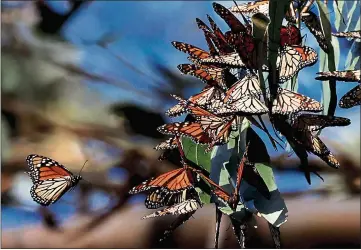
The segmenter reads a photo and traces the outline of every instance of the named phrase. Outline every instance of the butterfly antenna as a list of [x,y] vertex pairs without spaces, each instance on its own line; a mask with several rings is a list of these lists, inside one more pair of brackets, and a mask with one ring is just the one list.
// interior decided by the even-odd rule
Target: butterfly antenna
[[87,160],[86,160],[83,165],[81,169],[78,174],[79,176],[81,172],[85,166],[85,164],[89,161]]

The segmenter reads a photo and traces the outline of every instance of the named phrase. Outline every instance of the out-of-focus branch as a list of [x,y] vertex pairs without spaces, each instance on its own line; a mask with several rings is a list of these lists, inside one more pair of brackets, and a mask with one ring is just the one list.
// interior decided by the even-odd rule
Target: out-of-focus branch
[[[86,226],[91,219],[87,217],[76,217],[69,220],[71,226],[65,226],[62,232],[55,232],[41,226],[25,228],[21,230],[2,233],[2,247],[7,248],[104,248],[138,248],[165,247],[157,242],[162,232],[175,218],[170,216],[156,219],[143,220],[139,218],[150,212],[138,203],[138,206],[124,207],[110,217],[105,219],[89,232]],[[285,248],[311,248],[320,247],[332,244],[347,247],[359,245],[360,226],[359,199],[347,200],[337,204],[327,200],[313,200],[310,207],[311,200],[303,199],[287,199],[286,202],[290,213],[288,222],[281,227],[281,237]],[[215,217],[214,205],[207,205],[196,212],[195,217],[176,230],[171,238],[165,243],[180,248],[203,248],[213,240]],[[257,218],[258,224],[258,229],[250,229],[250,238],[248,246],[254,248],[268,248],[272,246],[272,241],[270,237],[267,222],[261,218]],[[227,241],[221,239],[220,247],[238,247],[232,230],[225,231],[230,221],[224,217],[220,239],[227,238]]]

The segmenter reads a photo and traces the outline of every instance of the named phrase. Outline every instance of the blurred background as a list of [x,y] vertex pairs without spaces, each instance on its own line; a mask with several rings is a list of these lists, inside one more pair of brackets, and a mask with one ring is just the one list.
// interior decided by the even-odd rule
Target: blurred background
[[[215,217],[215,207],[211,204],[199,209],[192,219],[177,229],[169,240],[158,244],[158,239],[162,232],[175,218],[171,216],[157,219],[141,220],[143,216],[153,211],[144,209],[144,195],[127,196],[130,188],[146,179],[177,167],[170,162],[157,162],[159,153],[152,148],[165,138],[156,131],[157,127],[171,120],[163,114],[166,109],[175,104],[169,93],[188,97],[201,89],[204,85],[193,77],[182,76],[175,66],[187,62],[186,55],[174,49],[170,41],[183,41],[206,49],[203,35],[196,26],[195,17],[206,21],[206,14],[210,14],[224,31],[228,27],[213,11],[211,1],[93,1],[72,5],[70,1],[39,1],[34,2],[18,1],[1,1],[1,129],[2,145],[1,206],[2,248],[213,248]],[[313,176],[312,185],[308,185],[302,173],[298,172],[298,160],[284,151],[276,151],[268,144],[278,187],[285,199],[289,212],[289,221],[281,227],[282,240],[286,248],[360,248],[360,106],[347,110],[337,109],[336,115],[350,118],[352,123],[349,127],[324,129],[321,136],[340,162],[340,170],[329,169],[320,159],[311,157],[310,164],[325,178],[324,182]],[[27,168],[25,161],[26,156],[34,153],[50,157],[63,164],[74,173],[78,173],[85,161],[89,161],[81,174],[85,180],[55,204],[46,209],[40,207],[30,196],[31,180],[24,172]],[[301,71],[299,75],[299,92],[320,101],[322,93],[322,83],[313,79],[319,67],[318,63]],[[266,223],[258,218],[259,227],[251,231],[248,247],[253,248],[271,247],[271,240]],[[221,227],[220,248],[238,248],[237,242],[229,226],[229,219],[224,217]],[[343,70],[347,54],[352,45],[351,41],[340,39],[339,70]],[[339,98],[356,84],[339,82],[336,90]],[[309,33],[306,39],[307,46],[319,48],[316,40]],[[234,3],[222,1],[222,5],[229,7]],[[304,28],[302,34],[308,33]]]

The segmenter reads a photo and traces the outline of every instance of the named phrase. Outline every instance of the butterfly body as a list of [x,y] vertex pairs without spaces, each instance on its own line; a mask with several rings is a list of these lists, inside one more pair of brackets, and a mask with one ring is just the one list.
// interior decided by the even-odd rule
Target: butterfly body
[[30,177],[33,183],[33,185],[30,191],[33,200],[40,204],[40,205],[47,206],[57,201],[68,191],[72,188],[75,187],[82,178],[80,175],[74,175],[61,164],[49,158],[34,154],[30,154],[26,160],[28,165],[31,171],[26,172]]

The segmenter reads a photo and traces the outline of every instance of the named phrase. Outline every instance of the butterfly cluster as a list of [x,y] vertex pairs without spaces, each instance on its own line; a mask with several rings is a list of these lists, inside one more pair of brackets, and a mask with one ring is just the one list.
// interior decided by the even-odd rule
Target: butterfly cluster
[[[194,76],[205,83],[203,90],[187,98],[171,95],[178,102],[164,113],[170,117],[175,117],[188,113],[185,121],[165,124],[158,128],[159,132],[170,136],[167,140],[157,145],[155,150],[165,150],[158,160],[166,159],[170,150],[176,150],[179,154],[181,167],[150,179],[132,188],[129,194],[146,193],[145,206],[149,209],[162,209],[144,217],[144,219],[168,215],[178,215],[177,219],[165,232],[162,240],[169,236],[173,230],[190,218],[203,204],[199,193],[199,189],[213,197],[212,202],[225,204],[235,211],[242,200],[240,189],[242,180],[257,179],[257,185],[263,185],[268,192],[260,191],[269,200],[269,193],[253,162],[248,157],[252,141],[247,142],[245,150],[238,160],[236,182],[230,194],[211,178],[208,171],[187,159],[182,139],[187,137],[197,144],[206,145],[205,153],[229,142],[233,131],[239,131],[242,123],[246,121],[265,132],[276,149],[279,142],[272,137],[262,119],[267,116],[276,134],[280,133],[287,141],[301,161],[300,167],[304,171],[306,179],[310,184],[310,171],[322,178],[315,170],[309,168],[307,158],[310,153],[318,157],[332,168],[340,168],[339,162],[318,135],[319,131],[327,127],[346,126],[352,122],[346,118],[319,114],[323,109],[321,102],[286,88],[285,83],[294,80],[300,71],[315,64],[319,57],[314,49],[304,45],[300,30],[296,24],[292,0],[285,17],[288,23],[279,29],[279,48],[277,53],[275,78],[268,80],[265,86],[264,73],[271,73],[268,57],[267,49],[259,50],[260,46],[268,48],[267,36],[262,40],[257,40],[254,34],[254,24],[244,16],[260,13],[268,15],[270,1],[262,0],[227,9],[219,3],[213,3],[213,9],[230,28],[224,33],[212,18],[207,14],[209,25],[197,18],[195,23],[203,33],[209,49],[205,50],[184,42],[173,41],[172,45],[178,50],[188,55],[189,62],[181,64],[177,67],[182,74]],[[34,184],[31,190],[31,195],[35,201],[42,205],[47,206],[55,202],[71,188],[75,186],[82,177],[71,174],[64,166],[49,158],[37,155],[29,155],[26,160],[30,169],[29,175]],[[301,19],[313,34],[323,50],[328,51],[328,44],[323,33],[317,16],[309,11],[302,11]],[[336,71],[332,72],[320,72],[316,79],[323,80],[360,81],[360,71]],[[340,107],[349,108],[360,104],[361,97],[360,84],[340,99]],[[241,233],[239,228],[233,228],[241,244]],[[241,13],[243,21],[237,18],[232,12]],[[349,33],[336,36],[351,36],[360,33]],[[259,58],[265,58],[261,63]]]
[[[280,87],[276,88],[276,95],[272,100],[270,88],[262,88],[259,78],[259,70],[257,42],[254,36],[252,23],[245,19],[242,23],[231,11],[220,4],[213,3],[214,10],[226,23],[230,29],[224,33],[211,17],[207,15],[210,27],[204,22],[197,18],[196,23],[203,33],[208,47],[208,51],[187,43],[175,41],[171,43],[175,48],[188,55],[189,63],[181,64],[177,67],[182,74],[194,76],[204,82],[205,86],[202,91],[187,98],[172,95],[178,103],[165,112],[170,117],[176,117],[188,113],[186,121],[165,124],[158,128],[159,132],[171,136],[167,140],[157,145],[155,150],[167,150],[158,158],[163,161],[167,156],[166,151],[178,148],[183,167],[148,180],[130,190],[131,194],[146,192],[145,206],[151,209],[161,207],[165,208],[143,218],[149,218],[171,214],[180,215],[179,219],[166,231],[164,238],[178,225],[188,219],[202,205],[195,187],[203,188],[202,182],[206,183],[210,188],[211,193],[216,197],[218,202],[225,202],[234,210],[241,198],[239,192],[241,179],[246,177],[243,168],[252,168],[257,173],[253,163],[247,159],[247,151],[240,160],[237,173],[237,182],[231,195],[210,179],[207,171],[187,160],[181,141],[182,137],[189,137],[194,143],[207,145],[205,152],[209,152],[215,147],[228,143],[232,130],[238,130],[243,121],[247,120],[268,134],[275,147],[275,141],[269,134],[266,127],[261,125],[256,118],[262,119],[262,115],[268,116],[274,128],[284,136],[299,157],[307,158],[308,152],[316,155],[332,167],[339,168],[339,162],[317,135],[318,130],[331,126],[346,126],[350,124],[350,119],[339,117],[331,117],[319,114],[311,114],[323,111],[323,107],[320,102],[299,93]],[[297,76],[299,71],[316,63],[318,57],[316,51],[310,47],[303,46],[300,30],[290,21],[286,26],[282,26],[280,30],[280,45],[277,61],[277,81],[282,84]],[[310,181],[309,170],[305,163],[304,170],[308,181]],[[265,72],[269,71],[266,62],[261,68]],[[262,42],[267,46],[267,39]],[[266,52],[263,57],[268,58]]]

